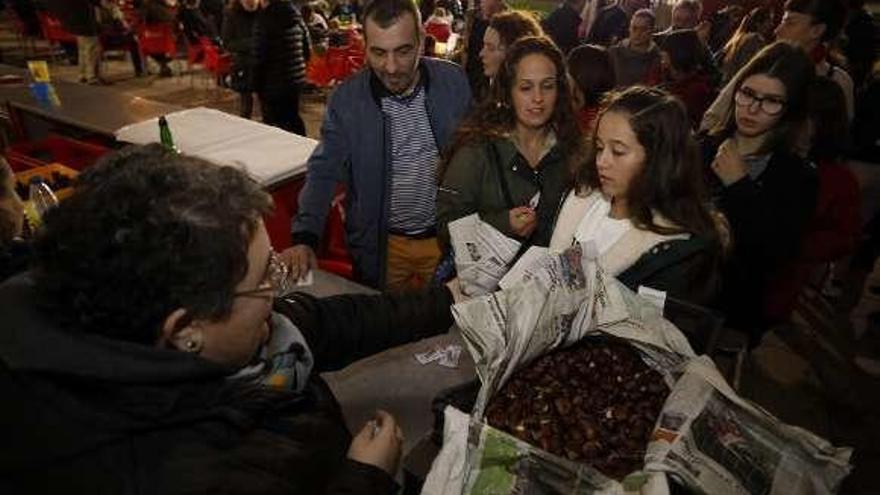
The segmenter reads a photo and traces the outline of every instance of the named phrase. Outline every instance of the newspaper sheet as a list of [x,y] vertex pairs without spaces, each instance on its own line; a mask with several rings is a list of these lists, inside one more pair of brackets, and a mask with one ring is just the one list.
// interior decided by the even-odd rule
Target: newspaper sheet
[[[604,273],[590,249],[575,246],[560,254],[540,254],[529,261],[526,273],[503,290],[454,305],[453,312],[483,384],[471,415],[465,460],[459,454],[438,457],[433,469],[442,469],[448,462],[463,463],[464,482],[448,491],[425,491],[429,494],[600,493],[656,493],[657,483],[637,483],[651,477],[645,474],[672,473],[694,491],[717,494],[762,493],[829,493],[835,491],[850,469],[851,449],[834,447],[809,432],[783,424],[758,407],[737,396],[706,357],[696,357],[682,332],[662,317],[661,310]],[[639,350],[645,362],[662,374],[672,391],[661,413],[646,453],[644,471],[624,479],[622,485],[587,467],[583,469],[522,442],[481,422],[484,410],[492,396],[518,368],[557,347],[570,345],[584,338],[605,335],[625,339]]]
[[456,268],[462,292],[469,297],[490,293],[496,290],[499,282],[508,270],[522,243],[508,237],[487,223],[481,220],[478,214],[472,214],[449,223],[450,242],[453,249]]

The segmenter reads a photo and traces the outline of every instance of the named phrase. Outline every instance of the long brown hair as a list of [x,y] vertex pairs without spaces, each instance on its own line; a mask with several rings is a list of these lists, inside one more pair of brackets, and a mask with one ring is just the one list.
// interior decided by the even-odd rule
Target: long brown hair
[[766,26],[772,22],[773,14],[772,10],[768,7],[760,6],[753,9],[743,18],[739,26],[723,48],[724,58],[722,63],[729,64],[733,60],[739,50],[747,35],[752,33],[756,33],[764,37],[767,33],[761,30],[762,26]]
[[729,96],[729,101],[724,115],[714,127],[707,132],[710,136],[722,139],[731,136],[736,130],[735,108],[735,95],[745,80],[754,75],[762,74],[779,80],[785,88],[786,103],[779,121],[768,133],[764,146],[764,151],[769,151],[790,145],[799,137],[806,114],[807,104],[807,90],[815,77],[815,66],[803,49],[786,41],[777,41],[763,48],[738,72],[733,84],[733,90]]
[[[665,235],[686,232],[711,238],[718,238],[718,230],[710,212],[708,193],[705,185],[698,145],[691,131],[691,125],[684,104],[675,97],[663,90],[641,86],[634,87],[609,93],[604,102],[597,123],[610,111],[625,115],[639,143],[645,150],[645,162],[643,168],[631,181],[627,198],[631,220],[636,227]],[[588,153],[585,166],[581,168],[577,177],[577,186],[580,191],[601,189],[599,174],[596,167],[597,152],[594,137]],[[658,225],[654,220],[656,211],[673,225]]]
[[457,129],[440,165],[438,177],[441,181],[454,153],[463,147],[507,136],[516,126],[516,116],[511,97],[516,78],[516,71],[520,61],[528,55],[537,54],[543,55],[553,62],[556,73],[557,97],[554,109],[548,124],[556,134],[558,144],[568,164],[570,170],[575,171],[582,158],[585,142],[574,115],[566,66],[561,52],[548,37],[523,37],[511,46],[490,88],[488,97],[470,112]]

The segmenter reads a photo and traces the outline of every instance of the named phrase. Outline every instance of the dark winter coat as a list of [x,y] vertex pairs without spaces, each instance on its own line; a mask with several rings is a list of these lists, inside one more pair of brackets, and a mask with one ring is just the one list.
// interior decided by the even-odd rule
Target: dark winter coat
[[[802,252],[805,235],[816,208],[818,185],[816,170],[802,158],[783,150],[773,151],[765,171],[755,180],[748,176],[723,188],[715,178],[716,205],[726,217],[730,225],[733,248],[723,274],[723,286],[720,304],[730,326],[751,332],[754,344],[769,322],[764,307],[768,297],[767,291],[776,277],[790,267]],[[708,138],[704,143],[705,164],[710,164],[720,143]]]
[[250,92],[253,87],[253,71],[256,61],[255,57],[254,38],[253,34],[257,13],[244,10],[239,2],[234,2],[226,11],[223,22],[222,37],[225,49],[231,53],[233,59],[232,74],[232,88],[239,92]]
[[390,495],[396,489],[392,478],[380,469],[345,458],[351,438],[335,398],[317,373],[338,369],[362,357],[447,330],[452,322],[449,310],[451,296],[445,288],[406,297],[351,295],[319,299],[299,293],[276,303],[276,310],[293,322],[303,334],[314,357],[314,367],[305,387],[300,393],[228,380],[231,370],[190,354],[60,329],[35,304],[34,288],[27,274],[0,284],[0,312],[4,320],[0,336],[0,393],[4,397],[0,421],[5,427],[0,459],[0,493],[179,494],[190,493],[257,494],[337,494]]
[[560,49],[565,56],[575,47],[579,44],[578,31],[581,21],[579,14],[567,3],[563,3],[548,16],[542,23],[544,30]]
[[95,9],[97,5],[97,0],[50,0],[49,5],[49,11],[59,19],[65,30],[77,36],[97,36],[99,31]]
[[254,29],[254,52],[255,56],[254,87],[257,92],[273,94],[288,92],[305,82],[305,69],[309,54],[308,29],[299,11],[290,0],[273,0],[258,13]]

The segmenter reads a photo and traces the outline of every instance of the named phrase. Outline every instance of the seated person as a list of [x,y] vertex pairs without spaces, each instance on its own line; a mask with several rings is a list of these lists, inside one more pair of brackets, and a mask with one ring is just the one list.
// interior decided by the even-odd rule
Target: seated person
[[493,82],[488,98],[467,117],[454,136],[448,159],[440,171],[441,183],[437,196],[437,214],[438,236],[442,243],[449,244],[448,223],[474,213],[506,235],[532,245],[548,246],[554,217],[569,180],[569,172],[581,158],[583,139],[574,116],[565,62],[559,49],[547,37],[525,37],[512,45]]
[[640,9],[634,13],[629,23],[627,38],[608,48],[608,53],[614,68],[614,73],[617,85],[623,88],[638,84],[653,86],[660,80],[660,51],[652,36],[656,20],[653,12],[649,9]]
[[4,159],[0,158],[0,282],[13,275],[26,269],[30,254],[30,246],[22,240],[24,220],[22,201],[15,189],[15,179],[13,171]]
[[451,324],[451,295],[446,287],[408,296],[350,295],[319,299],[300,293],[279,297],[291,287],[285,266],[278,263],[261,218],[271,207],[271,197],[241,171],[166,151],[156,144],[110,154],[80,176],[72,196],[46,215],[43,232],[35,244],[34,269],[0,284],[0,309],[4,321],[0,335],[0,385],[3,424],[8,426],[0,456],[2,493],[128,493],[393,494],[393,477],[400,454],[402,435],[393,417],[381,412],[352,439],[333,394],[319,375],[385,349],[447,330]]
[[601,264],[607,272],[634,290],[642,285],[667,292],[678,298],[703,304],[709,301],[718,288],[717,266],[720,259],[722,234],[715,216],[709,208],[697,144],[693,138],[685,109],[678,99],[661,90],[636,86],[609,95],[600,112],[587,162],[578,172],[573,190],[568,193],[557,218],[550,245],[551,251],[562,251],[577,241],[583,244],[592,242],[598,250]]
[[542,27],[531,13],[517,10],[505,10],[492,16],[489,20],[489,24],[485,31],[479,55],[482,62],[484,74],[489,84],[495,78],[508,50],[517,40],[529,36],[540,36],[544,34]]
[[573,82],[573,99],[579,126],[585,135],[590,136],[594,130],[594,125],[600,108],[600,104],[605,94],[615,86],[616,76],[608,51],[603,47],[596,45],[580,45],[571,51],[568,56],[568,70]]
[[795,263],[789,266],[789,271],[775,280],[775,285],[768,290],[767,313],[773,321],[788,321],[800,292],[817,270],[825,271],[830,263],[848,258],[853,255],[862,236],[861,203],[861,193],[858,181],[850,168],[846,165],[844,156],[849,139],[849,124],[847,119],[845,94],[839,85],[826,77],[817,77],[810,87],[807,100],[808,110],[809,159],[816,166],[818,174],[818,189],[816,207],[807,229],[803,243],[803,249]]
[[682,100],[685,105],[694,128],[698,127],[703,115],[713,100],[713,89],[701,63],[705,58],[704,54],[705,48],[694,30],[679,30],[674,31],[663,37],[660,46],[660,54],[661,64],[664,81],[663,88]]

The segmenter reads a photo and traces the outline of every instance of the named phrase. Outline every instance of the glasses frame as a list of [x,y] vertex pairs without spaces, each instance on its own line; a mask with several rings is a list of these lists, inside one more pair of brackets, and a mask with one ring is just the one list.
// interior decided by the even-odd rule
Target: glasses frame
[[258,288],[234,292],[232,297],[264,297],[268,294],[271,294],[273,298],[279,298],[291,293],[295,285],[290,275],[290,268],[284,263],[280,259],[279,255],[273,250],[271,250],[269,256],[265,278]]
[[[769,116],[776,116],[781,114],[785,109],[787,105],[786,101],[779,101],[776,96],[760,96],[754,92],[751,88],[740,86],[736,91],[734,95],[734,103],[738,106],[750,108],[757,102],[760,111]],[[769,112],[765,106],[765,101],[774,104],[780,104],[779,109],[774,112]],[[739,101],[741,97],[747,98],[748,102],[743,102]]]

